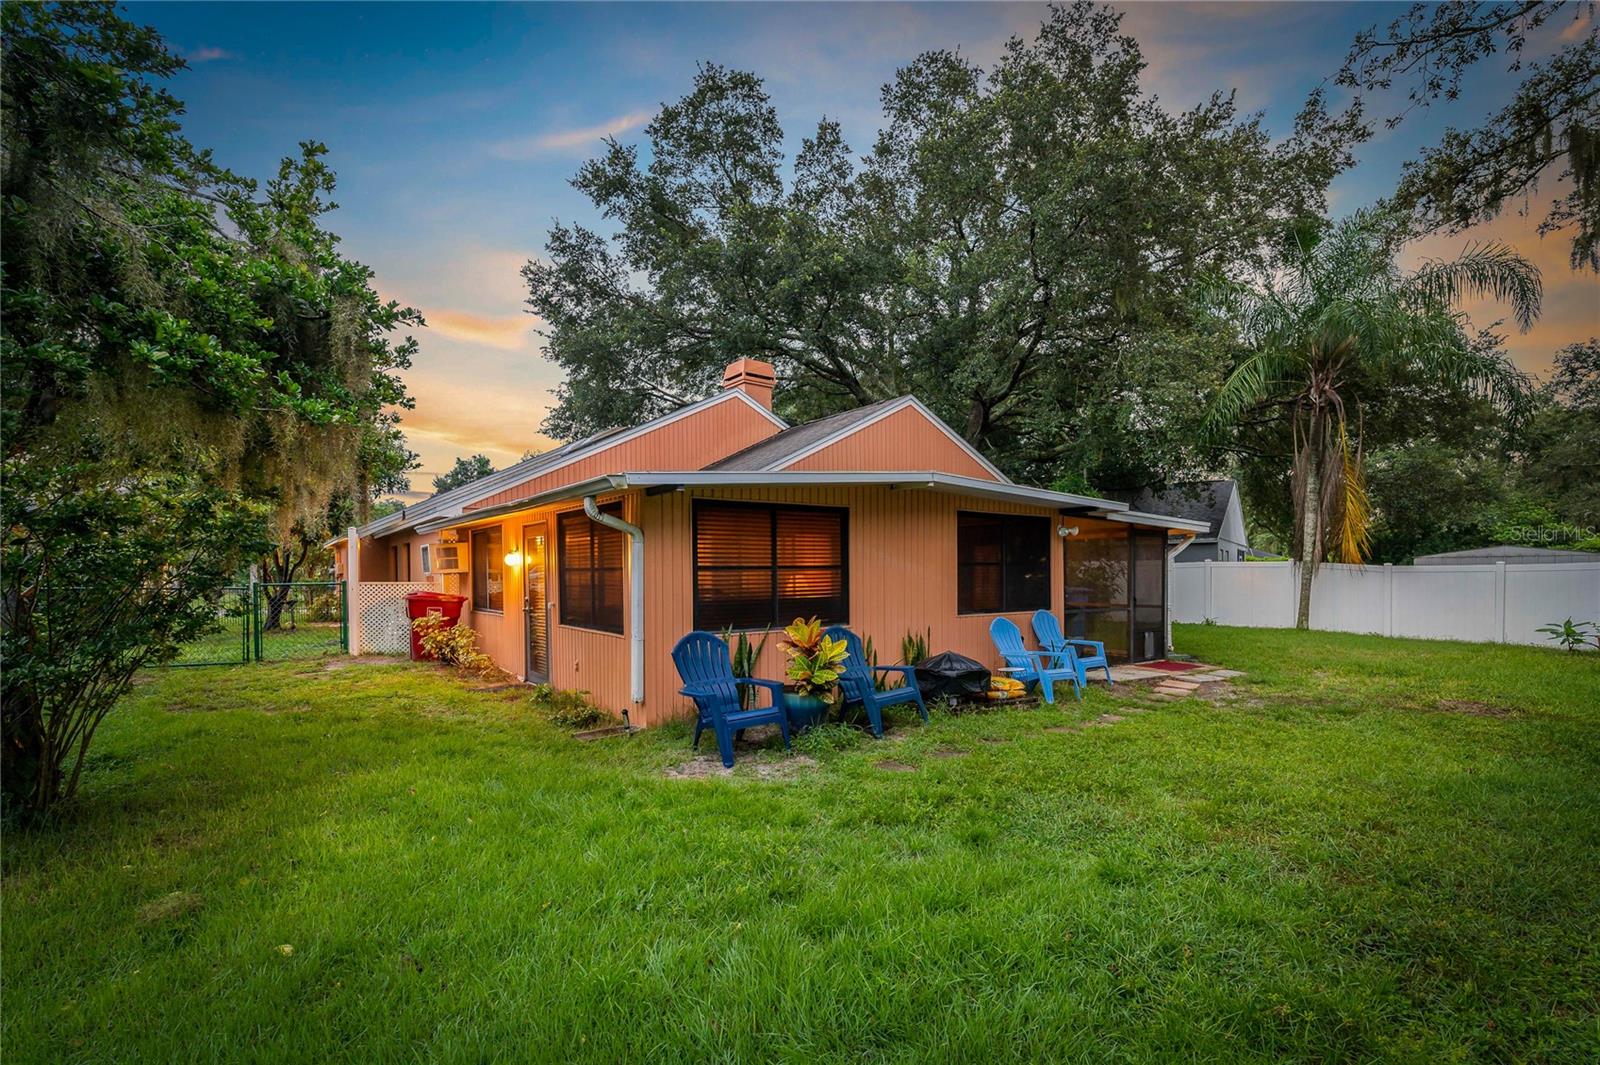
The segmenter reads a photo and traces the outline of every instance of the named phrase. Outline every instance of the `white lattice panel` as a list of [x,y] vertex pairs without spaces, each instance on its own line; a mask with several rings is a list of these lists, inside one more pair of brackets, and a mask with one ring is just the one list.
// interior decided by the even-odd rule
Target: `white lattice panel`
[[360,653],[383,654],[408,654],[410,645],[410,625],[405,596],[413,592],[438,590],[434,584],[427,582],[375,582],[361,581],[357,586],[354,609],[359,620]]

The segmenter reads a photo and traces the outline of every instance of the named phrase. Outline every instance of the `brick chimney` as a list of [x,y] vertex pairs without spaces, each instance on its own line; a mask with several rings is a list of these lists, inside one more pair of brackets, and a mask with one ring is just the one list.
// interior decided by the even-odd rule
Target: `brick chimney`
[[722,386],[726,389],[738,389],[770,412],[772,408],[772,396],[776,381],[774,368],[770,363],[748,358],[741,358],[730,363],[725,370]]

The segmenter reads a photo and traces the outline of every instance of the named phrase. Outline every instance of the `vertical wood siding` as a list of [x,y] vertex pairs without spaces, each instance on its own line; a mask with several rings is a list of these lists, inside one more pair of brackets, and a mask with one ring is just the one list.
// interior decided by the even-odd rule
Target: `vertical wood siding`
[[[850,626],[864,638],[872,637],[881,665],[899,662],[901,640],[908,632],[930,630],[929,650],[954,650],[995,667],[1000,665],[987,632],[995,614],[958,615],[956,607],[956,514],[958,510],[1057,516],[1053,509],[908,489],[863,486],[780,489],[734,489],[667,493],[642,499],[646,547],[646,705],[633,713],[635,723],[652,724],[692,714],[692,704],[674,694],[679,683],[670,658],[671,646],[693,626],[691,505],[693,497],[848,507]],[[1062,553],[1059,536],[1051,535],[1050,608],[1059,614],[1063,605]],[[768,641],[757,673],[781,680],[785,662],[777,632]],[[1028,633],[1031,612],[1006,613]]]
[[[694,498],[834,506],[848,509],[850,624],[862,637],[872,636],[881,664],[898,663],[902,636],[928,630],[930,651],[954,650],[997,668],[999,664],[987,632],[994,614],[958,615],[956,607],[956,515],[958,511],[1034,514],[1057,519],[1054,509],[913,489],[862,486],[678,491],[649,496],[638,490],[600,497],[599,502],[622,501],[624,519],[644,528],[646,549],[645,630],[646,701],[641,707],[631,703],[628,629],[632,614],[625,609],[622,635],[550,624],[550,682],[557,688],[588,691],[595,704],[615,714],[628,707],[634,724],[651,725],[692,714],[692,704],[676,695],[679,681],[669,655],[674,642],[693,627],[691,506]],[[503,670],[520,677],[525,669],[524,573],[507,569],[504,614],[466,610],[463,619],[480,633],[480,646]],[[523,525],[547,521],[553,546],[557,515],[582,508],[576,501],[474,526],[500,525],[505,551],[519,546]],[[1051,532],[1050,606],[1058,615],[1063,611],[1063,541]],[[778,633],[773,632],[761,660],[758,675],[782,679],[785,661]],[[1061,519],[1087,535],[1102,531],[1123,534],[1124,526],[1075,516]],[[552,545],[547,585],[553,618],[559,618],[558,560]],[[382,563],[387,580],[387,542],[362,546]],[[1005,613],[1028,634],[1030,611]],[[444,590],[468,593],[467,579],[442,581]]]
[[796,471],[934,470],[995,481],[994,475],[914,407],[906,407],[787,467]]

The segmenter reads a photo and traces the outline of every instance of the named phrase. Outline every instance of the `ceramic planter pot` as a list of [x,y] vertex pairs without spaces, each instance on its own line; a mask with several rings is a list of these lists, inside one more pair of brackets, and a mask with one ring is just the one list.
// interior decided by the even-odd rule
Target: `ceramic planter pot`
[[785,710],[792,730],[801,731],[808,729],[823,720],[832,704],[823,696],[810,694],[804,695],[785,690],[783,699]]

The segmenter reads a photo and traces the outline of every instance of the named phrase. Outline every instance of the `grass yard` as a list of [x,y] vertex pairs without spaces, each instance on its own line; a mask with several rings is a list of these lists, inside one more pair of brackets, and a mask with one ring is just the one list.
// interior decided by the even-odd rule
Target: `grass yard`
[[[1322,634],[1180,626],[1180,648],[1250,674],[1231,701],[1146,704],[1143,696],[1093,691],[1086,705],[936,718],[927,729],[902,716],[881,744],[835,727],[807,737],[803,759],[743,755],[735,775],[681,778],[686,729],[580,745],[550,725],[521,693],[476,693],[428,666],[298,663],[154,673],[105,724],[78,808],[51,830],[6,830],[3,857],[3,1052],[6,1061],[810,1061],[1517,1060],[1591,1062],[1600,1058],[1600,655]],[[1046,732],[1108,712],[1126,718],[1108,726]]]

